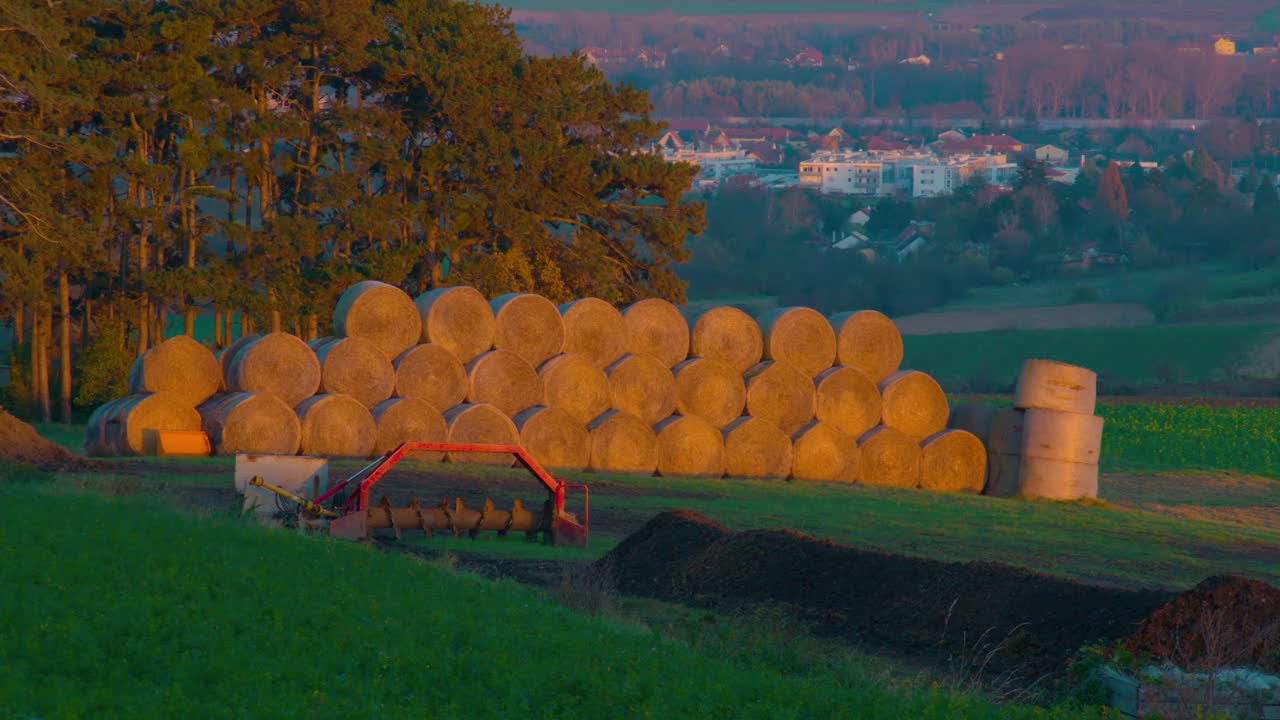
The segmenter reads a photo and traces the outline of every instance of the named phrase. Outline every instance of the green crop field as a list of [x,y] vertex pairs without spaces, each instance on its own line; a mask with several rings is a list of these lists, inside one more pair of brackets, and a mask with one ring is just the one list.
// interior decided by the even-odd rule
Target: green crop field
[[1104,468],[1111,470],[1215,470],[1222,469],[1280,479],[1280,408],[1254,408],[1121,404],[1101,407],[1098,412],[1106,418],[1103,450]]

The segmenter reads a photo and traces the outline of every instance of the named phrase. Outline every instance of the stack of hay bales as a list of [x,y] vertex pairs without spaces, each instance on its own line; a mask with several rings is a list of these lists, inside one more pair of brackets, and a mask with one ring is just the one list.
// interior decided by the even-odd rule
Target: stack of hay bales
[[1104,420],[1094,415],[1096,404],[1096,374],[1087,369],[1048,360],[1028,359],[1024,364],[1017,383],[1014,404],[1024,415],[1020,447],[1019,484],[1020,493],[1027,497],[1069,500],[1098,497],[1098,466]]

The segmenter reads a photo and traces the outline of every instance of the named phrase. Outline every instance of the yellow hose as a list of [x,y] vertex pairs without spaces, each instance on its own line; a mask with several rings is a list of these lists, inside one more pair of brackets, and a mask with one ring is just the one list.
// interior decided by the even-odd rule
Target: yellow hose
[[328,510],[308,500],[275,485],[268,483],[259,476],[254,476],[249,481],[250,485],[261,487],[298,504],[307,512],[319,516],[329,518],[335,518],[342,517],[340,513]]

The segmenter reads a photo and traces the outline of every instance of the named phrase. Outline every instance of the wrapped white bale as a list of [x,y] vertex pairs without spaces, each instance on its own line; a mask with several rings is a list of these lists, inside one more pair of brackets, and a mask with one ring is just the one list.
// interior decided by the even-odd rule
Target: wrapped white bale
[[181,399],[193,407],[203,402],[219,390],[222,383],[221,367],[211,350],[186,335],[177,335],[148,350],[134,361],[129,374],[128,385],[130,394],[158,393],[163,392]]
[[999,408],[993,413],[987,443],[990,453],[996,454],[1019,455],[1022,449],[1025,421],[1025,410],[1013,408]]
[[1022,457],[1019,462],[1019,489],[1022,496],[1029,498],[1039,498],[1057,500],[1074,500],[1097,497],[1099,482],[1098,464],[1077,463],[1034,457]]
[[861,462],[859,449],[855,441],[829,424],[814,420],[792,436],[793,446],[793,462],[791,476],[796,479],[853,482],[859,478]]
[[954,492],[980,493],[985,487],[987,475],[987,452],[980,439],[965,430],[949,429],[938,432],[921,442],[921,487],[928,490]]
[[655,297],[636,302],[622,312],[628,352],[634,354],[648,354],[653,356],[668,369],[688,358],[690,340],[688,325],[676,307],[667,301]]
[[874,381],[855,367],[835,366],[817,375],[812,381],[815,388],[815,418],[830,424],[851,437],[858,438],[876,426],[881,421],[882,403],[879,389]]
[[417,343],[422,333],[421,320],[413,299],[399,288],[382,282],[368,280],[357,283],[346,290],[339,299],[334,310],[334,328],[337,335],[368,340],[389,361]]
[[694,415],[705,419],[719,430],[741,416],[746,403],[746,389],[741,374],[722,361],[706,358],[692,358],[676,365],[672,370],[676,388],[675,403],[677,412],[682,415]]
[[637,417],[648,427],[673,414],[676,408],[676,385],[671,370],[651,355],[628,353],[606,369],[606,374],[609,380],[613,408]]
[[750,368],[745,374],[746,386],[746,414],[772,422],[787,435],[791,435],[814,419],[816,407],[816,390],[814,381],[802,371],[784,361],[764,361]]
[[591,439],[591,451],[589,465],[590,470],[650,475],[657,469],[657,437],[650,425],[633,415],[617,409],[608,411],[592,421],[588,427]]
[[108,432],[108,421],[117,405],[129,401],[129,396],[109,401],[96,408],[87,421],[84,444],[86,455],[93,457],[114,455],[114,447]]
[[428,343],[414,346],[395,359],[393,366],[395,373],[395,392],[396,397],[421,399],[438,409],[446,409],[464,402],[469,386],[469,381],[465,367],[451,351],[440,345]]
[[[462,404],[445,411],[444,416],[449,428],[449,443],[519,445],[520,439],[518,430],[510,418],[497,408],[487,404]],[[509,453],[460,453],[447,453],[446,458],[449,462],[492,465],[508,467],[515,463],[515,456]]]
[[793,447],[790,437],[772,422],[758,418],[743,416],[723,429],[725,470],[727,476],[737,478],[784,478],[789,475],[793,460]]
[[565,340],[565,326],[558,309],[550,300],[535,294],[511,293],[495,298],[490,304],[495,316],[494,348],[515,353],[535,368],[548,359],[562,352]]
[[219,391],[226,392],[229,388],[229,379],[231,372],[231,364],[236,354],[245,346],[261,338],[260,334],[250,333],[240,337],[221,350],[216,356],[220,366],[222,378]]
[[[390,398],[376,405],[370,410],[376,426],[376,441],[372,455],[383,455],[407,442],[433,442],[442,443],[448,441],[449,429],[442,413],[434,406],[421,398]],[[443,461],[444,453],[419,451],[412,455],[412,459],[433,462]]]
[[337,338],[321,346],[315,353],[321,365],[321,379],[319,393],[348,395],[367,407],[371,408],[390,397],[395,387],[395,370],[390,360],[370,341],[360,337]]
[[1029,359],[1024,362],[1017,383],[1014,401],[1015,407],[1022,409],[1038,408],[1087,415],[1094,414],[1096,404],[1097,382],[1096,374],[1089,369],[1049,360]]
[[283,400],[271,394],[238,392],[213,397],[197,408],[202,424],[202,429],[208,437],[213,454],[221,455],[252,454],[271,455],[296,455],[300,446],[301,428],[298,416]]
[[466,400],[471,404],[482,403],[494,406],[509,417],[513,417],[524,410],[544,403],[542,383],[535,369],[526,360],[512,352],[501,350],[491,350],[473,359],[466,367],[469,384]]
[[1032,408],[1025,411],[1024,426],[1020,456],[1098,465],[1101,447],[1104,421],[1102,417]]
[[156,431],[170,430],[179,431],[199,431],[201,427],[200,415],[184,398],[167,393],[150,393],[129,396],[114,405],[106,419],[106,444],[112,449],[109,454],[121,456],[140,455],[155,455],[154,436]]
[[586,469],[589,463],[591,445],[590,436],[584,424],[558,408],[543,406],[535,406],[520,413],[513,420],[519,432],[520,444],[544,467],[560,470],[582,471]]
[[899,369],[903,358],[903,342],[899,331],[893,321],[883,314],[872,309],[835,315],[830,321],[837,335],[837,355],[839,364],[856,368],[878,383]]
[[596,367],[603,370],[627,353],[627,338],[622,315],[613,305],[596,298],[586,298],[558,306],[565,329],[564,353],[582,354]]
[[542,383],[546,406],[561,409],[583,426],[610,408],[612,397],[609,377],[586,356],[575,353],[565,353],[545,361],[537,371]]
[[664,477],[682,476],[691,477],[722,477],[725,472],[725,442],[720,430],[701,417],[689,415],[676,415],[659,422],[654,428],[657,438],[657,472]]
[[812,378],[832,366],[836,356],[836,338],[830,323],[820,314],[810,308],[792,307],[775,309],[761,318],[760,325],[763,336],[764,347],[763,358],[785,361],[795,366],[808,376]]
[[1016,455],[988,452],[988,469],[986,485],[982,494],[990,496],[1006,498],[1015,497],[1020,494],[1019,478],[1021,457]]
[[904,488],[916,488],[920,486],[921,472],[921,448],[915,440],[892,427],[881,425],[873,428],[859,437],[857,442],[861,457],[861,473],[860,482],[870,485]]
[[918,441],[922,440],[946,428],[949,412],[946,396],[936,381],[924,373],[912,370],[904,370],[893,373],[879,384],[882,401],[881,414],[881,423],[895,428]]
[[268,393],[278,396],[292,408],[317,393],[321,377],[321,367],[314,351],[297,337],[283,333],[270,333],[241,347],[232,360],[228,380],[229,389],[236,392]]
[[294,410],[301,424],[300,447],[302,455],[338,457],[368,457],[372,455],[377,441],[377,429],[376,424],[368,408],[349,396],[330,394],[321,394],[312,397],[297,405]]
[[958,403],[951,407],[947,427],[953,429],[959,429],[967,431],[975,435],[986,444],[990,440],[993,423],[997,409],[994,404],[982,402]]
[[433,290],[419,296],[415,302],[421,321],[421,342],[438,345],[450,351],[464,365],[493,347],[495,328],[495,320],[489,303],[480,292],[469,286],[456,286]]
[[713,308],[702,313],[693,324],[690,338],[690,356],[723,360],[741,374],[758,364],[763,356],[763,336],[757,322],[744,312],[734,307],[726,306]]

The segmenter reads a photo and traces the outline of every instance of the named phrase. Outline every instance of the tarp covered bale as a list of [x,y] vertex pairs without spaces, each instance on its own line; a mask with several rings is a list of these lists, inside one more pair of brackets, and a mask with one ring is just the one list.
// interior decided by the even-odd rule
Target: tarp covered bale
[[149,393],[129,396],[114,406],[106,419],[106,444],[112,449],[109,454],[121,456],[138,455],[152,455],[156,453],[154,433],[158,431],[199,431],[201,427],[200,414],[184,398],[167,393]]
[[84,444],[86,454],[93,457],[115,455],[115,449],[112,438],[108,433],[109,428],[108,423],[116,406],[126,402],[131,398],[127,396],[104,403],[96,408],[87,421]]
[[1097,382],[1096,373],[1086,368],[1044,359],[1029,359],[1024,362],[1016,384],[1014,406],[1023,409],[1034,408],[1089,415],[1094,413],[1096,404]]
[[876,383],[864,373],[853,367],[835,366],[817,375],[812,382],[815,389],[815,417],[834,426],[851,437],[858,438],[877,425],[881,421],[882,405],[880,392]]
[[536,294],[512,293],[495,298],[490,304],[495,316],[494,348],[515,353],[535,368],[548,359],[563,352],[565,337],[565,325],[559,311],[550,300]]
[[627,352],[635,354],[645,353],[653,356],[668,369],[688,358],[690,340],[689,328],[686,321],[677,308],[669,302],[655,297],[636,302],[623,311],[623,323],[627,344]]
[[967,431],[948,428],[933,435],[921,442],[921,487],[928,490],[954,492],[979,493],[985,488],[987,474],[987,452],[980,439]]
[[413,299],[397,287],[380,281],[367,280],[355,284],[346,290],[338,300],[333,315],[335,334],[346,337],[361,338],[370,342],[389,361],[417,343],[421,335],[421,320]]
[[836,315],[830,321],[836,333],[838,362],[842,365],[856,368],[878,383],[899,369],[904,355],[903,343],[899,330],[890,318],[875,310],[864,310]]
[[128,385],[130,394],[159,393],[168,393],[183,400],[193,407],[203,402],[219,390],[222,385],[221,366],[211,351],[203,345],[186,335],[177,335],[148,350],[134,361],[129,374]]
[[341,394],[350,396],[370,409],[391,396],[395,386],[395,371],[391,361],[369,340],[359,337],[337,338],[316,350],[317,358],[321,365],[321,381],[319,392],[323,394]]
[[814,419],[816,407],[816,392],[813,380],[797,368],[784,361],[764,361],[750,368],[745,374],[746,388],[746,414],[772,422],[787,435],[791,435]]
[[1025,410],[1024,427],[1020,456],[1088,464],[1098,464],[1101,447],[1104,421],[1102,417],[1034,408]]
[[692,358],[675,366],[672,371],[676,388],[676,411],[683,415],[695,415],[706,420],[718,429],[727,425],[742,415],[746,402],[746,389],[741,374],[723,361],[706,358]]
[[1025,421],[1025,410],[1013,408],[999,408],[993,414],[987,444],[990,452],[1011,455],[1019,455],[1022,449]]
[[1020,456],[1016,455],[989,452],[987,479],[983,494],[994,497],[1010,498],[1020,495]]
[[251,454],[274,455],[296,455],[300,447],[301,427],[299,419],[294,410],[278,397],[264,393],[237,392],[213,397],[197,408],[201,418],[203,431],[207,434],[213,453],[219,455]]
[[659,422],[654,428],[657,438],[657,472],[663,476],[723,477],[725,471],[725,445],[720,430],[704,419],[690,415],[676,415]]
[[1021,457],[1019,463],[1019,490],[1021,495],[1028,498],[1037,498],[1057,500],[1074,500],[1097,497],[1099,482],[1098,465],[1031,457]]
[[621,313],[612,305],[597,298],[585,298],[559,306],[565,331],[564,353],[582,354],[596,367],[603,370],[627,352],[627,337]]
[[657,437],[650,425],[634,415],[617,409],[605,412],[589,424],[588,429],[591,439],[591,451],[589,465],[590,470],[649,475],[655,471],[657,466]]
[[421,342],[438,345],[452,352],[461,363],[465,364],[493,347],[495,328],[495,319],[489,303],[480,292],[470,286],[455,286],[429,291],[419,296],[415,301],[421,321]]
[[918,442],[895,428],[881,425],[873,428],[859,437],[857,442],[861,457],[861,482],[865,484],[901,488],[916,488],[920,486],[921,474],[921,450]]
[[312,350],[317,352],[326,345],[340,339],[340,336],[323,336],[307,341],[307,344]]
[[[519,432],[510,418],[493,405],[469,403],[456,406],[444,412],[444,416],[449,428],[449,443],[518,445],[520,441]],[[446,457],[449,462],[494,465],[505,467],[511,466],[515,461],[515,456],[509,453],[459,453],[448,453]]]
[[513,417],[524,410],[544,403],[542,383],[534,367],[521,357],[509,351],[493,350],[474,358],[466,367],[469,384],[466,400],[470,403],[486,403],[497,408],[509,417]]
[[545,405],[561,409],[583,426],[610,408],[612,401],[609,377],[585,355],[574,353],[563,353],[544,362],[538,369],[538,375],[542,382]]
[[814,377],[833,365],[836,357],[836,337],[828,320],[813,309],[802,307],[790,307],[772,310],[761,318],[760,325],[763,336],[765,359],[786,361],[796,367],[809,377]]
[[746,372],[763,358],[763,336],[757,322],[742,310],[729,306],[711,308],[702,313],[692,325],[689,354],[693,357],[705,357],[724,361],[740,373]]
[[981,402],[957,403],[951,407],[947,427],[953,429],[965,430],[975,435],[986,444],[990,440],[993,421],[998,408],[992,403]]
[[[417,398],[390,398],[376,405],[370,410],[378,432],[373,454],[381,456],[407,442],[433,442],[442,443],[448,441],[448,427],[441,411],[423,399]],[[434,462],[442,461],[445,453],[420,451],[412,455],[412,459]]]
[[881,424],[892,426],[918,441],[922,440],[946,428],[949,412],[946,396],[936,381],[925,373],[912,370],[902,370],[892,374],[879,384],[882,401]]
[[249,333],[237,339],[218,352],[216,356],[220,366],[222,379],[219,390],[221,393],[229,390],[229,379],[231,371],[231,364],[236,354],[245,346],[259,339],[262,334],[254,333]]
[[586,469],[590,461],[591,439],[585,425],[559,408],[538,405],[523,411],[513,419],[519,432],[520,444],[544,467],[560,470],[580,471]]
[[786,478],[791,472],[793,449],[791,439],[772,422],[758,418],[743,416],[722,430],[724,445],[725,472],[729,477],[742,478]]
[[672,414],[676,407],[676,385],[671,370],[651,355],[628,353],[605,370],[609,380],[613,408],[631,414],[638,418],[647,426],[653,425]]
[[855,441],[829,424],[814,420],[792,436],[793,452],[792,478],[806,480],[829,480],[851,482],[857,480],[860,474],[860,452]]
[[284,333],[270,333],[241,347],[231,362],[231,371],[228,377],[228,386],[231,391],[275,394],[292,408],[317,393],[321,377],[321,367],[314,351],[297,337]]
[[422,399],[441,411],[464,402],[469,386],[469,381],[465,367],[451,351],[440,345],[429,343],[414,346],[395,359],[393,366],[396,374],[394,395],[398,397]]
[[294,408],[301,423],[300,449],[303,455],[337,457],[368,457],[372,455],[377,441],[377,427],[369,409],[350,396],[331,394],[314,395]]

